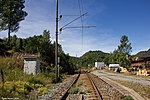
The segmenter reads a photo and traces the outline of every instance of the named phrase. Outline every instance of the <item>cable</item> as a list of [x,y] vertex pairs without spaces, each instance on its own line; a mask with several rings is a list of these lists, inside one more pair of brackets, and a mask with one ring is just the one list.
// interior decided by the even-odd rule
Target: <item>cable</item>
[[81,0],[81,8],[82,12],[84,12],[83,9],[84,8],[83,5],[83,0]]
[[[83,17],[81,17],[81,21],[82,29],[82,37],[81,35],[82,39],[81,42],[82,40],[81,44],[82,46],[81,49],[82,54],[83,52],[83,31],[84,33],[83,28]],[[80,13],[80,16],[83,12],[83,5],[81,0],[78,0],[79,9]]]

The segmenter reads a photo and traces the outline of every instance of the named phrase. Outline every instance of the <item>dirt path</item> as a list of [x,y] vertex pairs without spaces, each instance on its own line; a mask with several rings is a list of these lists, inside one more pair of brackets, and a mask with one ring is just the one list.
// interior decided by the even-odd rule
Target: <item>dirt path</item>
[[97,70],[97,71],[94,72],[99,74],[98,75],[98,76],[105,77],[105,78],[109,78],[113,79],[126,81],[139,83],[145,85],[150,85],[150,78],[144,78],[132,76],[127,76],[122,74],[112,73],[105,72],[101,70]]
[[[119,78],[120,80],[120,77],[126,77],[121,79],[125,79],[128,77],[124,76],[121,76],[117,74],[116,75],[111,73],[100,73],[99,71],[95,71],[93,72],[92,73],[98,76],[103,79],[103,80],[109,84],[110,84],[119,91],[123,93],[124,94],[132,96],[134,99],[135,100],[148,100],[150,99],[145,99],[136,92],[133,90],[118,83],[114,81],[113,81],[110,79],[108,78],[113,78],[111,76],[115,77],[115,79]],[[134,80],[132,78],[133,78],[132,76],[131,78],[131,79],[128,80]],[[147,80],[146,83],[147,85]]]

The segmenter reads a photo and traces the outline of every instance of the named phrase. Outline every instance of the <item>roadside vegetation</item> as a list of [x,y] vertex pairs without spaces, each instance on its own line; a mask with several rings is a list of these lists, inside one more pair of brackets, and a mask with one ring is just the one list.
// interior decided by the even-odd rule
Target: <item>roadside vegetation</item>
[[143,85],[139,83],[131,82],[119,80],[116,80],[112,79],[115,81],[127,87],[132,89],[138,93],[147,100],[149,97],[150,99],[150,85]]
[[[1,39],[0,45],[2,49],[3,47],[3,51],[0,51],[1,52],[0,61],[0,97],[10,97],[29,98],[34,98],[34,100],[37,96],[42,95],[49,92],[48,87],[49,89],[50,84],[51,84],[55,83],[55,79],[54,68],[55,68],[54,63],[54,44],[51,43],[49,39],[49,31],[45,30],[41,36],[35,36],[24,39],[18,38],[14,36],[10,38],[10,46],[7,45],[7,38],[3,39]],[[23,72],[24,66],[23,57],[20,55],[28,54],[32,54],[37,55],[38,53],[40,54],[41,64],[41,72],[36,75],[28,75]],[[61,82],[64,78],[66,74],[74,74],[76,67],[70,59],[70,58],[69,54],[65,54],[62,49],[60,45],[59,46],[60,68],[60,80]],[[47,36],[47,41],[46,39]]]
[[[55,82],[55,76],[54,72],[55,64],[55,42],[52,43],[50,36],[50,31],[48,30],[44,30],[42,34],[37,36],[36,35],[29,37],[24,38],[20,38],[15,35],[11,36],[12,31],[13,32],[17,32],[19,30],[20,26],[20,22],[23,21],[28,14],[27,13],[24,9],[25,5],[24,6],[25,1],[23,0],[1,0],[0,3],[0,31],[8,31],[8,37],[2,38],[0,38],[0,100],[2,96],[3,97],[19,97],[19,99],[24,98],[29,98],[31,97],[35,99],[37,95],[41,95],[46,93],[49,92],[48,87]],[[77,68],[73,62],[70,58],[69,54],[65,54],[63,50],[62,49],[61,45],[58,44],[58,55],[60,58],[59,67],[60,65],[60,79],[58,80],[62,81],[65,75],[68,74],[74,74],[74,73]],[[28,75],[23,72],[24,67],[23,56],[24,55],[35,55],[40,57],[41,61],[41,72],[36,75]]]
[[[15,35],[10,37],[10,44],[8,47],[7,42],[8,38],[6,38],[0,39],[0,49],[2,49],[0,52],[0,97],[17,97],[22,98],[20,97],[29,98],[36,98],[36,96],[44,94],[50,91],[48,89],[50,85],[51,84],[55,83],[55,73],[54,75],[55,69],[54,53],[55,49],[54,43],[51,43],[50,38],[50,34],[48,30],[43,30],[43,35],[30,37],[25,39],[19,38]],[[60,81],[63,81],[65,75],[70,74],[74,74],[75,70],[77,68],[73,62],[70,58],[69,54],[65,54],[61,47],[61,45],[59,45],[59,51],[58,55],[60,58],[60,64],[59,62],[60,68]],[[23,55],[27,55],[26,54],[32,55],[36,55],[40,56],[41,62],[41,72],[36,75],[28,75],[23,72],[24,67],[23,56]]]
[[0,57],[0,72],[1,70],[0,79],[0,97],[16,97],[21,98],[25,97],[26,98],[30,98],[32,96],[31,91],[33,94],[33,92],[35,93],[34,96],[40,95],[44,94],[48,92],[48,87],[50,83],[51,85],[54,79],[54,73],[40,73],[37,75],[36,76],[24,74],[22,68],[23,70],[23,62],[24,61],[20,60],[18,62],[13,58],[7,57]]

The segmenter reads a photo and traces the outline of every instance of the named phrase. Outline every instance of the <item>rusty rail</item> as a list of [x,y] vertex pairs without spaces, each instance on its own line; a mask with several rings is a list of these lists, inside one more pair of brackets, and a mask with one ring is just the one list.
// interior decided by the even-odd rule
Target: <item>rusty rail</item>
[[95,90],[98,97],[98,100],[103,100],[102,96],[99,91],[96,85],[88,73],[87,75],[94,89]]
[[66,91],[62,96],[60,99],[61,100],[65,100],[67,98],[69,89],[70,89],[73,85],[74,84],[76,83],[80,75],[80,73],[77,78],[74,80]]

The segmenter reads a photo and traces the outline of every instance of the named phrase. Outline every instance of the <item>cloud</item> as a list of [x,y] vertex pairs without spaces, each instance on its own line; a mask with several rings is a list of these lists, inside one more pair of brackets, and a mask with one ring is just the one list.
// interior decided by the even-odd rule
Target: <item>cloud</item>
[[[101,1],[97,0],[93,1],[89,0],[82,0],[84,1],[83,6],[84,7],[83,12],[88,12],[88,16],[84,16],[83,19],[83,25],[86,26],[96,26],[95,28],[83,29],[83,37],[82,36],[82,30],[80,29],[68,28],[62,31],[62,34],[59,35],[59,42],[62,46],[65,53],[69,53],[70,55],[75,56],[77,55],[80,56],[84,53],[90,50],[101,50],[105,52],[113,52],[117,47],[120,43],[119,41],[121,37],[119,35],[123,35],[118,32],[118,28],[114,28],[110,22],[110,26],[105,23],[101,20],[104,20],[105,11],[107,10],[107,6],[102,3]],[[23,10],[27,11],[28,15],[20,24],[20,27],[19,31],[15,34],[19,37],[23,37],[24,38],[35,35],[41,35],[44,30],[46,29],[50,30],[51,40],[55,42],[55,3],[57,3],[53,0],[26,0],[25,7],[27,7]],[[59,15],[63,15],[62,21],[59,21],[59,27],[61,27],[65,25],[74,19],[78,17],[79,16],[64,16],[65,15],[79,15],[80,13],[78,5],[78,1],[76,1],[72,0],[68,2],[68,0],[60,0],[59,7]],[[133,53],[137,52],[141,50],[145,50],[149,49],[146,47],[150,47],[149,43],[145,43],[148,41],[142,42],[140,42],[144,39],[139,40],[134,39],[133,38],[131,42],[133,46],[137,48],[133,48]],[[72,26],[81,26],[81,19],[78,19],[68,26],[74,27]],[[5,37],[7,37],[7,31],[4,31],[0,33],[0,38]],[[148,35],[146,40],[150,40],[150,37],[149,39]],[[68,6],[68,5],[72,5],[73,6]],[[14,34],[13,32],[12,35]]]
[[[94,29],[84,29],[83,36],[82,38],[82,30],[80,29],[69,29],[63,30],[62,34],[59,35],[59,42],[62,46],[65,53],[69,53],[70,55],[75,56],[77,55],[80,56],[84,53],[90,50],[101,50],[107,52],[111,52],[114,48],[114,44],[116,44],[115,39],[117,37],[111,37],[110,33],[112,33],[112,30],[106,29],[100,29],[97,31],[98,28]],[[26,6],[25,11],[29,12],[28,13],[28,16],[20,24],[21,27],[17,33],[17,36],[20,37],[24,38],[35,35],[41,35],[43,31],[43,30],[47,29],[50,30],[51,35],[52,39],[50,40],[55,41],[55,2],[50,0],[45,0],[44,2],[38,1],[35,2],[34,0],[32,1],[28,0],[30,1],[26,1]],[[69,7],[63,5],[59,5],[64,9],[60,9],[60,13],[65,14],[72,14],[79,15],[78,5],[71,6]],[[78,17],[76,16],[72,17],[68,17],[64,16],[62,20],[62,21],[59,22],[60,26],[60,27],[66,24],[76,18]],[[86,4],[99,12],[93,12],[96,13],[102,13],[105,8],[105,6],[101,6],[101,8],[100,8],[93,6],[93,3],[88,3]],[[81,19],[77,20],[68,26],[81,26]],[[89,24],[87,23],[91,21],[86,20],[86,17],[84,17],[85,20],[84,25]],[[2,33],[2,37],[7,36],[6,31]],[[76,9],[75,8],[77,9],[72,12],[72,9]],[[70,3],[75,3],[73,2],[72,2]],[[114,41],[114,42],[111,41],[115,40]],[[76,4],[78,3],[77,1]],[[82,40],[83,37],[83,42]],[[48,3],[49,1],[49,5]]]
[[[93,31],[93,34],[90,33],[90,31],[87,31],[83,32],[83,42],[82,39],[82,33],[81,29],[76,29],[78,30],[72,29],[68,30],[66,30],[62,32],[62,33],[59,37],[60,40],[62,39],[64,41],[59,41],[62,46],[65,52],[65,53],[69,53],[72,56],[76,56],[76,55],[80,56],[84,53],[90,50],[101,50],[105,52],[108,52],[109,53],[114,51],[116,47],[119,43],[119,38],[121,37],[115,36],[113,33],[112,35],[113,31],[105,29],[103,29],[99,30],[99,32],[91,30]],[[89,30],[91,29],[86,29]],[[96,32],[98,33],[95,33]]]

